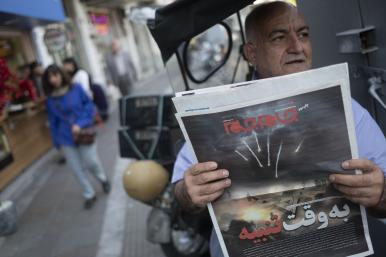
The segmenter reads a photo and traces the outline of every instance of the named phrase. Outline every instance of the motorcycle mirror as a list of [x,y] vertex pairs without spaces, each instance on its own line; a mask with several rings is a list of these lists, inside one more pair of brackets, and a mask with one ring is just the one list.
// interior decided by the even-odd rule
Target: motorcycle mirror
[[186,42],[183,48],[183,61],[187,76],[192,81],[197,84],[205,82],[223,66],[224,66],[229,58],[232,48],[232,35],[231,30],[225,22],[220,22],[206,31],[192,38]]

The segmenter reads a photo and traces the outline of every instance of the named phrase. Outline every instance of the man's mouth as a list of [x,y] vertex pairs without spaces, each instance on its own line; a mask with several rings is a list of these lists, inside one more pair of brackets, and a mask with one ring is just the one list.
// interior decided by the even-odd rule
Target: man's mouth
[[297,60],[292,60],[285,63],[287,65],[296,64],[300,64],[305,62],[305,60],[301,59],[295,59]]

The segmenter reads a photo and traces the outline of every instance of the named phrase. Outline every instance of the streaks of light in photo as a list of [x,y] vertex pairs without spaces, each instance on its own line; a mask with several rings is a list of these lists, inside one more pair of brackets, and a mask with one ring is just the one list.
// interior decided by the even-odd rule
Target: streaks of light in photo
[[259,144],[257,135],[255,131],[253,131],[253,132],[255,139],[258,149],[259,154],[261,151],[260,145]]
[[303,138],[297,147],[294,152],[295,153],[299,152],[300,148],[302,145],[304,141],[304,138]]
[[275,112],[279,112],[293,108],[296,108],[296,106],[290,106],[288,107],[283,108],[276,110],[275,111]]
[[245,146],[247,147],[250,152],[254,157],[257,161],[260,167],[262,168],[264,167],[256,155],[252,150],[248,144],[244,141],[242,141]]
[[246,161],[248,162],[248,158],[247,158],[237,150],[234,151]]
[[267,163],[268,167],[269,167],[271,163],[270,162],[270,135],[268,132],[267,137],[267,153],[268,165]]
[[282,148],[283,141],[281,141],[278,152],[276,161],[275,176],[277,179],[278,177],[278,164],[280,156],[280,155]]

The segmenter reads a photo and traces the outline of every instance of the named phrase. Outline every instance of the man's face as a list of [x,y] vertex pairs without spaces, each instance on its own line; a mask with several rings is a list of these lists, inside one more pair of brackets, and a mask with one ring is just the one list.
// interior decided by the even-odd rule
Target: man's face
[[112,51],[114,54],[118,52],[120,47],[118,42],[114,40],[113,42],[112,40],[111,47]]
[[282,8],[281,10],[277,10],[257,28],[254,34],[254,42],[249,42],[245,47],[245,52],[248,60],[256,69],[260,77],[264,78],[283,75],[307,70],[311,68],[312,56],[312,52],[311,43],[309,37],[309,29],[302,17],[295,8]]
[[67,63],[67,62],[63,64],[63,69],[66,73],[70,74],[70,75],[74,72],[75,68],[72,63]]
[[35,67],[33,71],[33,74],[37,76],[43,76],[44,70],[44,68],[40,65],[39,65]]

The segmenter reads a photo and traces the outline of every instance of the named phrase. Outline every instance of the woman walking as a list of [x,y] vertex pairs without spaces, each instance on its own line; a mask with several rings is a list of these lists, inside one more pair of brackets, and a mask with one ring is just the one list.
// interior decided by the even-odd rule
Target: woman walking
[[43,77],[43,84],[45,93],[47,97],[46,107],[48,115],[52,140],[55,147],[61,149],[71,170],[72,170],[81,186],[84,199],[85,197],[84,207],[89,210],[93,205],[96,199],[96,194],[86,175],[86,169],[91,171],[100,182],[105,193],[110,192],[110,185],[101,164],[97,154],[95,142],[76,143],[76,139],[79,139],[82,132],[93,126],[94,121],[95,107],[80,85],[75,83],[71,83],[62,70],[56,65],[50,65],[45,71]]

